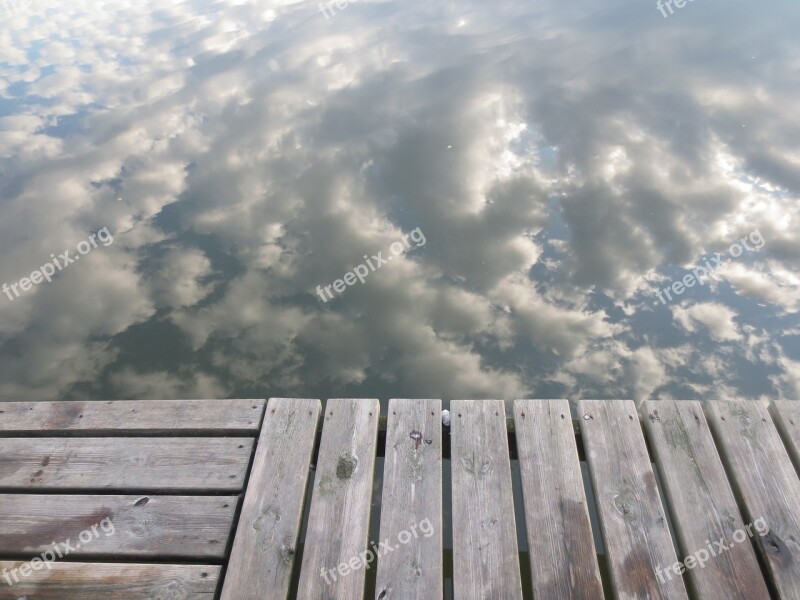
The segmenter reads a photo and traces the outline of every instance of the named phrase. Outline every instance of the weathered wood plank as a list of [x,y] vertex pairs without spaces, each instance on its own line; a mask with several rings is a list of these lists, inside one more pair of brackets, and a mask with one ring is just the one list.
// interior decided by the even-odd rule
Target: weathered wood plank
[[[767,570],[781,599],[800,599],[800,480],[766,407],[757,402],[734,402],[712,401],[705,405],[709,422],[723,460],[736,492],[743,503],[744,518],[758,527],[752,538],[767,564]],[[762,536],[760,531],[769,532]]]
[[40,489],[175,490],[238,491],[243,487],[254,438],[165,438],[156,440],[145,438],[5,438],[0,443],[0,491],[7,490]]
[[[725,545],[732,544],[732,534],[745,526],[712,438],[701,404],[695,401],[652,401],[643,403],[644,420],[666,497],[678,541],[684,556],[693,556],[702,560],[697,566],[686,570],[691,585],[699,597],[708,600],[768,600],[770,596],[751,544],[733,544],[729,551],[718,551],[713,542],[718,541]],[[677,577],[677,573],[669,571],[663,577]]]
[[[511,436],[515,435],[515,425],[513,416],[508,416],[506,419],[506,426],[508,435]],[[379,423],[379,431],[386,431],[388,420],[386,416],[381,416]],[[574,435],[579,436],[580,434],[580,426],[577,419],[572,419],[572,424]]]
[[579,403],[578,413],[581,420],[581,428],[611,574],[612,585],[619,600],[648,598],[676,600],[688,598],[682,578],[657,577],[656,570],[671,567],[677,559],[635,406],[632,401],[618,400],[584,400]]
[[[39,564],[39,571],[30,571],[28,577],[23,577],[24,571],[15,571],[28,563],[22,562],[0,561],[0,600],[94,600],[161,600],[176,599],[213,600],[220,571],[220,566],[202,565],[126,564],[79,563],[55,562],[48,569]],[[6,576],[14,585],[8,586]]]
[[800,401],[775,401],[770,405],[769,410],[797,470],[800,470]]
[[25,434],[75,432],[108,433],[118,435],[129,433],[141,434],[167,432],[214,434],[230,433],[244,435],[258,432],[265,401],[260,400],[230,400],[110,401],[0,402],[0,434],[12,432]]
[[[238,500],[235,496],[216,497],[178,496],[109,496],[0,494],[0,553],[7,556],[32,556],[52,548],[53,542],[66,542],[72,555],[178,558],[223,559]],[[89,542],[80,544],[79,537],[82,532]]]
[[298,597],[308,600],[356,600],[362,598],[364,590],[365,566],[359,556],[366,557],[374,470],[377,442],[377,430],[380,408],[378,400],[332,399],[327,402],[302,563]]
[[240,518],[222,594],[222,600],[284,600],[288,598],[304,504],[304,499],[321,407],[319,400],[274,398],[269,401]]
[[576,443],[567,400],[517,400],[514,405],[518,455],[519,459],[534,598],[587,600],[604,598]]
[[508,451],[504,402],[500,400],[453,400],[451,404],[451,450],[452,462],[454,594],[458,598],[482,600],[521,600],[522,595],[518,548],[515,525],[510,460]]
[[378,566],[376,597],[389,599],[420,600],[443,597],[442,488],[442,455],[441,400],[421,400],[393,399],[389,401],[380,531],[380,541],[390,540],[398,549],[381,557]]

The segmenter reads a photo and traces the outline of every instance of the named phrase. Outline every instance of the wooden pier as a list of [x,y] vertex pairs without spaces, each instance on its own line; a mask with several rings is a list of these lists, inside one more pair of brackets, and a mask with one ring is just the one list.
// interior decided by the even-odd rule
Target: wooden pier
[[260,600],[375,600],[668,599],[800,599],[800,403],[658,401],[637,406],[626,400],[581,401],[572,413],[566,400],[517,400],[511,407],[499,400],[450,401],[451,426],[442,427],[441,400],[390,400],[382,415],[378,400],[348,399],[273,399],[251,400],[0,403],[0,600],[181,600],[185,599]]

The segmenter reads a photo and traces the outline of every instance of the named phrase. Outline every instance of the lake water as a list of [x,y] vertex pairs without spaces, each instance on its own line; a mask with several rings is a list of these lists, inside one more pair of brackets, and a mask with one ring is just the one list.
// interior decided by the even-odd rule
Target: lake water
[[328,3],[280,1],[35,1],[0,5],[0,367],[0,400],[302,396],[478,398],[797,398],[800,391],[800,203],[800,4],[790,0],[744,1],[701,0],[657,6],[655,0],[418,1]]

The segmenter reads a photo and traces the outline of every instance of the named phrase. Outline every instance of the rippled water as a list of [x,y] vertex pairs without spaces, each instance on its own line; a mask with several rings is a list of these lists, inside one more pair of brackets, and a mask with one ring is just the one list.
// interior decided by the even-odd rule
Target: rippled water
[[0,8],[0,279],[0,399],[268,396],[672,398],[796,398],[800,389],[800,234],[799,4],[788,0],[749,1],[695,0],[669,14],[653,1],[341,1],[323,8],[316,2],[266,1],[9,1]]

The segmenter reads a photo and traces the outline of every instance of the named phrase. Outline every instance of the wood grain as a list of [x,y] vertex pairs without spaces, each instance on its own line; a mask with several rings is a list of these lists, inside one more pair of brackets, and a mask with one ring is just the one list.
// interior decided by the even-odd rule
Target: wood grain
[[[204,497],[191,496],[45,495],[13,494],[0,496],[0,553],[5,556],[23,557],[37,555],[52,547],[53,542],[79,546],[70,551],[70,555],[209,559],[223,559],[238,500],[236,496]],[[79,536],[82,532],[90,542],[79,544]]]
[[619,600],[650,599],[688,599],[682,577],[657,576],[657,568],[660,572],[676,563],[677,559],[634,403],[626,400],[584,400],[579,403],[578,412],[592,482],[615,595]]
[[514,405],[518,455],[519,459],[534,598],[583,600],[604,598],[574,433],[568,400],[517,400]]
[[265,400],[218,400],[70,401],[48,402],[0,402],[0,434],[12,432],[31,434],[47,431],[51,434],[67,432],[88,432],[118,435],[125,434],[149,434],[165,432],[188,434],[226,434],[253,435],[258,432]]
[[510,464],[506,429],[505,408],[503,400],[453,400],[451,404],[451,442],[453,497],[453,532],[454,590],[456,598],[480,600],[521,600],[522,595],[518,548],[516,533]]
[[[220,571],[220,566],[203,565],[117,564],[55,562],[49,570],[40,565],[40,570],[31,572],[24,578],[18,570],[16,576],[19,581],[15,583],[12,571],[27,564],[23,562],[0,561],[0,600],[110,600],[213,600]],[[14,586],[7,585],[4,575],[8,576]]]
[[745,519],[755,525],[753,539],[767,564],[769,576],[781,599],[800,599],[800,480],[766,407],[757,402],[734,402],[712,401],[705,405],[709,422],[729,476],[741,501]]
[[423,400],[393,399],[389,401],[383,485],[380,540],[390,540],[398,549],[381,557],[378,566],[376,598],[385,599],[423,600],[443,597],[442,516],[442,453],[441,400]]
[[164,490],[239,491],[243,486],[254,442],[253,438],[166,438],[157,440],[145,438],[5,438],[0,443],[0,490],[84,489],[107,490]]
[[371,498],[377,442],[377,431],[380,408],[378,400],[332,399],[327,402],[301,570],[298,597],[307,600],[360,600],[364,595],[365,565],[357,566],[360,555],[366,556],[371,506]]
[[321,406],[319,400],[274,398],[269,401],[240,518],[222,594],[222,600],[284,600],[288,598],[304,504],[304,499]]
[[792,459],[797,470],[800,471],[800,401],[773,401],[769,408],[770,413],[777,428]]
[[701,404],[695,401],[655,401],[643,403],[642,409],[644,420],[682,554],[701,557],[704,566],[686,570],[691,585],[699,597],[710,600],[740,600],[759,599],[768,600],[770,596],[751,544],[733,544],[729,551],[718,551],[712,541],[722,541],[723,546],[730,544],[734,532],[745,525],[712,438]]

